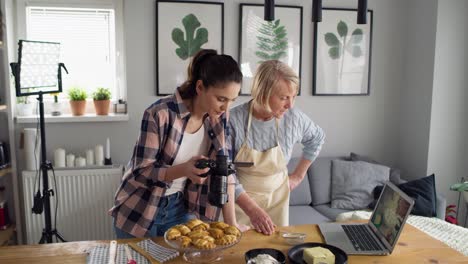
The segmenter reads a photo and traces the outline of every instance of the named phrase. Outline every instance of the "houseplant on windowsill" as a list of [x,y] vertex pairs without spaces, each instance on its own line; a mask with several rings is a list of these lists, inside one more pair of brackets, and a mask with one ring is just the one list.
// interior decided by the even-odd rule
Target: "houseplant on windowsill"
[[83,115],[85,112],[86,106],[86,102],[87,94],[85,90],[81,88],[77,87],[73,87],[68,90],[68,94],[70,101],[71,110],[73,115],[78,116]]
[[101,87],[100,87],[96,89],[96,90],[93,94],[93,100],[96,114],[99,115],[108,115],[109,111],[110,102],[111,94],[110,89]]

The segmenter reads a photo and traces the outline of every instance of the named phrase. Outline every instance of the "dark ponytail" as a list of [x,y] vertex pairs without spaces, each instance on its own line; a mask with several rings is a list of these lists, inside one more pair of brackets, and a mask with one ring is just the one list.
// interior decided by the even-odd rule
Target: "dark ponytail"
[[230,55],[218,55],[215,49],[202,49],[194,56],[187,70],[188,79],[182,84],[179,90],[182,99],[188,99],[196,97],[196,84],[198,80],[202,81],[204,86],[207,87],[221,85],[231,82],[241,83],[242,79],[242,74],[236,61]]

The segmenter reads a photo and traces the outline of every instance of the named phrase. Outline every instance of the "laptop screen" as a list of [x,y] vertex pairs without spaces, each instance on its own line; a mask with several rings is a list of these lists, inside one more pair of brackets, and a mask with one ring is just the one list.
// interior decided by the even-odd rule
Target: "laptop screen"
[[383,190],[372,216],[371,221],[383,239],[387,241],[389,245],[393,248],[396,241],[403,226],[410,209],[412,209],[412,205],[408,199],[404,199],[400,193],[396,191],[387,184]]

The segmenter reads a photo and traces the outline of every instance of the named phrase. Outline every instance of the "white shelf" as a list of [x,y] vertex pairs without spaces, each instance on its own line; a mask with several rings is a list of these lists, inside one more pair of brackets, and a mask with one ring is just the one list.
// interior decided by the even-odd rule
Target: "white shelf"
[[[65,115],[57,116],[45,115],[45,123],[63,123],[86,122],[120,122],[129,120],[128,114],[112,114],[107,115],[103,116],[92,114],[88,114],[81,116]],[[16,116],[16,123],[36,123],[39,117],[37,116]]]
[[5,105],[0,105],[0,113],[2,111],[6,111],[7,110],[7,106]]

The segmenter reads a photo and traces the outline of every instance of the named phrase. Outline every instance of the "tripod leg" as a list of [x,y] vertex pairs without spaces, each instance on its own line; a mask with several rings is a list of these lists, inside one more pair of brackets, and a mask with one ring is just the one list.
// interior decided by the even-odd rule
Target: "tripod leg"
[[42,234],[40,241],[39,240],[39,244],[43,244],[48,243],[49,240],[48,239],[50,235],[51,234],[48,234],[45,230],[44,228]]
[[53,231],[56,237],[56,239],[60,240],[62,242],[67,242],[57,230],[55,230]]

